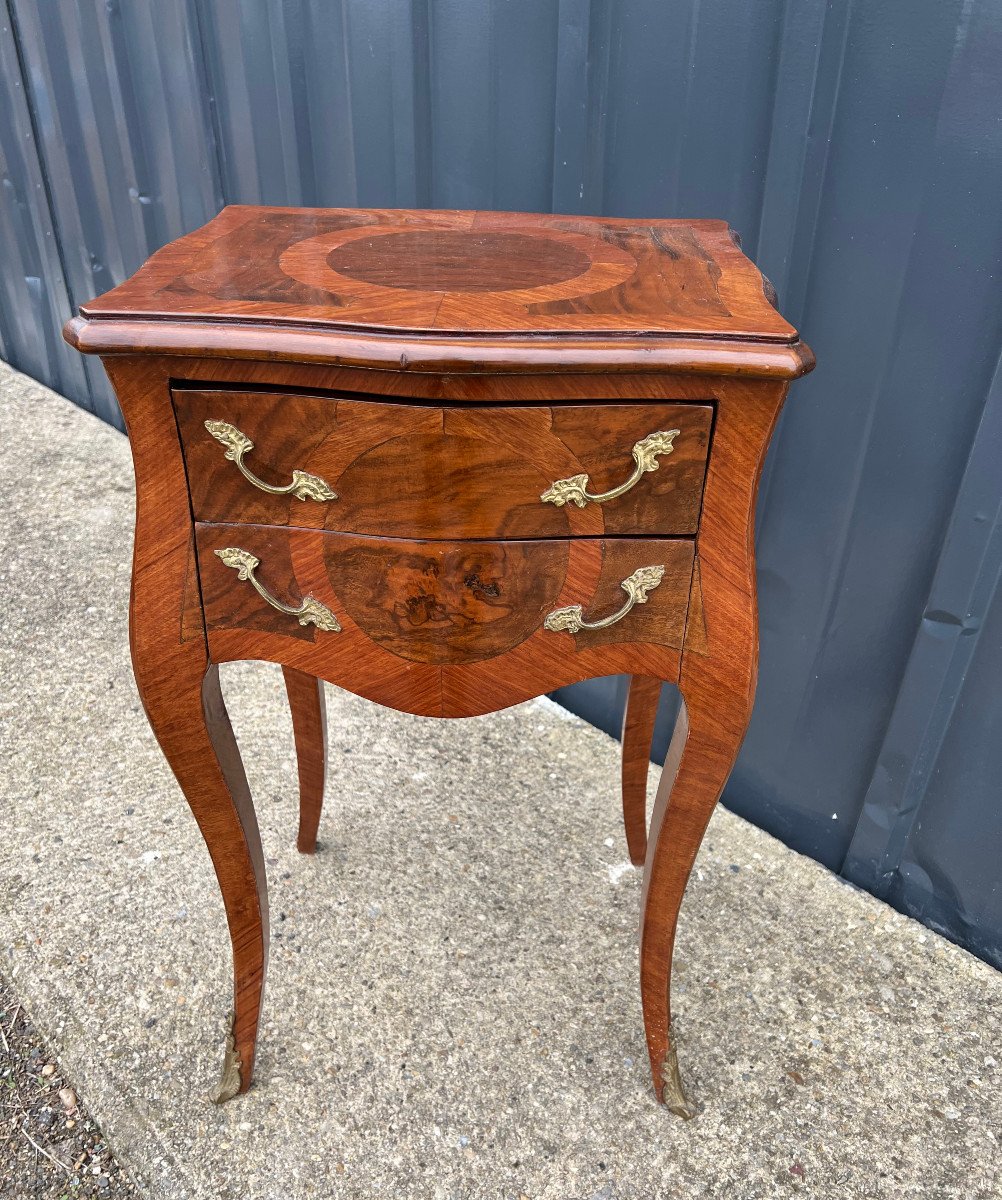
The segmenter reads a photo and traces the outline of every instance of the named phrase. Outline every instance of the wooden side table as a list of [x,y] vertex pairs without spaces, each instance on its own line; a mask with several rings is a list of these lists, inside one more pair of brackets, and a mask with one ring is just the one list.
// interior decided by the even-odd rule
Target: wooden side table
[[[84,307],[64,332],[71,346],[102,356],[126,416],[136,468],[137,516],[131,609],[131,654],[146,713],[204,835],[223,894],[233,948],[236,1001],[219,1099],[250,1087],[268,947],[267,889],[256,816],[218,685],[217,663],[257,658],[282,664],[293,714],[301,787],[300,850],[313,851],[326,772],[322,679],[404,712],[451,717],[491,712],[587,677],[632,675],[623,744],[623,804],[630,856],[644,870],[641,963],[643,1009],[655,1092],[674,1112],[690,1117],[671,1034],[669,979],[680,902],[700,841],[747,728],[755,685],[757,645],[752,522],[759,469],[789,382],[813,367],[813,356],[775,309],[771,290],[722,221],[641,221],[476,212],[307,210],[240,206],[158,252],[132,279]],[[645,788],[655,708],[664,681],[679,685],[684,702],[647,830]]]

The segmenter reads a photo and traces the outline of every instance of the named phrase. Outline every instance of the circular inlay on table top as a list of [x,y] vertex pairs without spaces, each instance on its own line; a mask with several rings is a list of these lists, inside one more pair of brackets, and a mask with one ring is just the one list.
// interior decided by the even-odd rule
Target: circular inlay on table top
[[362,236],[338,246],[327,255],[327,264],[341,275],[376,286],[419,291],[480,292],[526,289],[562,282],[587,272],[592,260],[580,247],[550,238],[505,231],[477,232],[421,229]]
[[289,244],[279,257],[279,268],[286,276],[312,288],[326,289],[338,302],[339,314],[368,324],[395,327],[461,329],[479,326],[507,329],[540,323],[523,306],[592,295],[623,283],[638,270],[635,256],[601,238],[557,228],[544,234],[531,227],[473,229],[423,225],[417,227],[383,224],[330,230]]

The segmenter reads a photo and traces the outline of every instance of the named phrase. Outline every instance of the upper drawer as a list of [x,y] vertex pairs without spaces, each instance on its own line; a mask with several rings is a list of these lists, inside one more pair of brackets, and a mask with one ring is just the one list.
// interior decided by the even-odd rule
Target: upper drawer
[[173,393],[196,520],[290,525],[390,537],[431,538],[526,538],[648,533],[691,536],[697,528],[712,416],[710,404],[602,404],[518,407],[442,407],[274,393],[178,390]]

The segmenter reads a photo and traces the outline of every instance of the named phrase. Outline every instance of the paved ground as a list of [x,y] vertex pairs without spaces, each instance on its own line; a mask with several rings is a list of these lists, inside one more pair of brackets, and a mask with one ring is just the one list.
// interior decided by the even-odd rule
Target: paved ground
[[333,773],[317,859],[296,855],[294,759],[278,669],[254,663],[226,670],[223,681],[259,808],[276,917],[257,1087],[221,1109],[207,1102],[221,1058],[229,982],[222,907],[198,832],[145,724],[130,676],[126,631],[132,479],[126,439],[11,371],[0,376],[0,641],[3,835],[0,839],[0,962],[117,1152],[148,1196],[177,1198],[444,1197],[610,1200],[631,1197],[988,1197],[1001,1195],[999,1160],[1002,976],[722,810],[715,817],[683,910],[676,973],[683,1071],[703,1111],[687,1125],[656,1107],[649,1094],[636,979],[637,873],[627,866],[618,812],[616,744],[544,700],[473,722],[408,718],[330,691]]
[[4,979],[0,976],[0,1200],[61,1200],[69,1194],[76,1200],[136,1200],[136,1195],[95,1123],[77,1097],[76,1091],[41,1039],[22,1003],[16,999]]

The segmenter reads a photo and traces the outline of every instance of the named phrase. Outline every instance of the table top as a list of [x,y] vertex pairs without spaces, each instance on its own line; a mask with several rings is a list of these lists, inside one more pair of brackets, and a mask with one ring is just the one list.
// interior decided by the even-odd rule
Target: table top
[[[673,341],[697,343],[755,344],[793,364],[781,374],[799,374],[809,367],[809,353],[772,303],[771,289],[723,220],[647,220],[469,211],[320,209],[229,206],[205,226],[159,250],[131,279],[80,308],[91,329],[88,339],[67,335],[80,349],[114,352],[153,342],[168,350],[201,326],[218,336],[220,323],[241,327],[247,338],[266,329],[322,335],[438,340],[457,346],[487,339],[503,359],[513,344],[531,342],[537,360],[576,347],[585,359],[601,345],[607,366]],[[131,324],[130,339],[110,328],[114,322]]]

